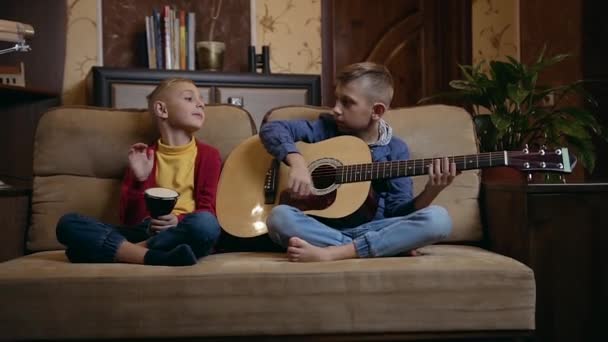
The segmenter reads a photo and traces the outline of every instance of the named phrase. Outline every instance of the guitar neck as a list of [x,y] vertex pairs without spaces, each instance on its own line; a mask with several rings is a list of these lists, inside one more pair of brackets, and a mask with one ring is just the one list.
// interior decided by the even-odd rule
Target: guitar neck
[[[336,181],[339,183],[348,183],[413,176],[423,175],[428,173],[428,166],[436,159],[442,159],[446,157],[443,157],[421,159],[378,162],[363,164],[344,165],[336,169]],[[508,165],[508,151],[498,151],[485,153],[468,155],[447,157],[450,162],[456,163],[456,169],[460,171],[465,170],[488,168]]]

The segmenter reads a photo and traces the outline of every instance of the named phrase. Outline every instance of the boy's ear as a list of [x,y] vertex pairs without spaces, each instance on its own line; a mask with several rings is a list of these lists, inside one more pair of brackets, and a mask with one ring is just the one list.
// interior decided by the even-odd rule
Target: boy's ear
[[160,118],[166,119],[168,116],[168,112],[166,104],[162,101],[158,100],[154,102],[153,107],[154,111],[154,115]]
[[379,102],[377,102],[373,104],[372,109],[372,118],[376,119],[376,120],[381,118],[387,110],[387,106],[383,103]]

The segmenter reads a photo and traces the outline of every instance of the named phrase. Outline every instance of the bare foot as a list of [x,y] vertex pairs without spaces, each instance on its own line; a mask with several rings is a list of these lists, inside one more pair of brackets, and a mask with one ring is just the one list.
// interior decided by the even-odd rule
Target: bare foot
[[287,254],[288,260],[294,262],[307,262],[324,261],[328,261],[332,260],[331,256],[327,248],[325,248],[314,246],[302,239],[295,237],[291,237],[288,244]]
[[412,249],[414,250],[407,251],[400,254],[399,256],[409,257],[422,256],[423,254],[423,253],[416,249]]

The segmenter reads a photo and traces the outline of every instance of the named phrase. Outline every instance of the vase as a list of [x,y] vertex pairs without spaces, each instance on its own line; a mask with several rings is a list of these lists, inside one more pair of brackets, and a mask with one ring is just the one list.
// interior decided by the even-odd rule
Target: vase
[[200,41],[196,43],[198,67],[199,70],[208,71],[222,71],[224,59],[225,43],[216,41]]

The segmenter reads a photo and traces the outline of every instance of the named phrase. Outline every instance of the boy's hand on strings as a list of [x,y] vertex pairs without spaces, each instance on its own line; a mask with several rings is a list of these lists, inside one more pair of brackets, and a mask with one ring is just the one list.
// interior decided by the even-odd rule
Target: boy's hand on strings
[[290,153],[286,158],[287,162],[290,166],[288,183],[287,186],[291,190],[292,194],[303,197],[310,195],[312,191],[312,179],[305,160],[299,153]]
[[128,155],[129,165],[134,174],[137,179],[141,182],[145,181],[149,176],[152,170],[154,161],[154,151],[148,150],[148,145],[141,143],[137,143],[132,145],[129,151]]
[[163,230],[173,227],[177,226],[178,222],[178,219],[176,215],[172,214],[167,214],[169,215],[160,216],[156,218],[151,218],[150,223],[150,230],[155,233],[158,233]]
[[448,158],[446,157],[442,159],[435,159],[432,164],[428,164],[428,171],[429,179],[426,185],[425,190],[437,194],[451,184],[453,180],[460,172],[456,170],[456,165],[454,161],[450,163]]
[[456,170],[456,164],[453,162],[450,163],[448,158],[441,159],[435,159],[432,163],[427,166],[428,172],[428,180],[424,190],[415,198],[415,209],[421,209],[430,205],[443,189],[444,189],[451,184],[453,180],[460,172]]

